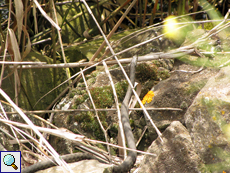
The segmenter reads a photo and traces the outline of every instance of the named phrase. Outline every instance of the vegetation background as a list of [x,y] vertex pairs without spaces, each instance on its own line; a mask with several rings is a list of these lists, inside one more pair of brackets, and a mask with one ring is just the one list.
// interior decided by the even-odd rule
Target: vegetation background
[[[131,33],[153,26],[162,26],[165,18],[171,15],[178,16],[186,16],[186,21],[182,19],[177,22],[187,22],[204,23],[202,27],[209,30],[213,28],[216,24],[216,20],[222,20],[230,7],[229,0],[171,0],[116,0],[89,0],[78,1],[74,0],[70,1],[64,0],[2,0],[0,3],[0,19],[1,23],[0,32],[0,37],[1,43],[0,47],[1,65],[0,88],[21,108],[27,110],[49,110],[68,93],[69,90],[80,80],[80,76],[75,75],[80,72],[80,68],[87,67],[98,62],[111,55],[106,45],[99,29],[92,17],[91,12],[85,4],[92,10],[92,14],[99,24],[108,39],[111,37],[110,42],[114,48],[119,47],[119,40],[121,40]],[[183,31],[173,35],[177,37],[184,34]],[[46,111],[40,116],[47,119]],[[1,99],[5,100],[6,97],[2,94]],[[93,68],[85,73],[89,73],[96,68]],[[47,67],[48,63],[51,66]],[[134,42],[133,44],[139,45]],[[177,44],[181,44],[183,41]]]
[[[0,2],[0,16],[1,22],[0,35],[1,43],[0,52],[3,61],[15,62],[14,67],[3,64],[1,72],[0,85],[9,96],[21,107],[28,110],[45,109],[50,109],[53,104],[62,97],[58,94],[64,95],[68,90],[63,91],[66,85],[63,85],[51,93],[54,93],[37,102],[41,97],[75,73],[79,71],[79,68],[67,68],[63,69],[51,68],[46,69],[38,68],[32,70],[19,68],[25,61],[40,62],[45,62],[49,64],[55,64],[84,61],[92,61],[96,62],[104,54],[105,46],[100,46],[104,49],[97,50],[104,39],[95,39],[101,37],[99,30],[88,11],[83,2],[74,1],[34,0],[16,1],[4,0]],[[127,31],[132,31],[132,29],[140,29],[163,21],[167,16],[172,15],[179,16],[191,13],[198,12],[189,16],[195,20],[220,19],[227,12],[229,5],[228,0],[222,1],[211,0],[207,1],[172,0],[137,0],[129,12],[125,16],[124,14],[132,0],[120,1],[102,0],[100,1],[96,0],[94,1],[86,1],[96,19],[102,28],[104,33],[112,35],[116,33]],[[211,7],[217,12],[213,15],[206,10]],[[120,21],[121,15],[124,15],[124,19]]]

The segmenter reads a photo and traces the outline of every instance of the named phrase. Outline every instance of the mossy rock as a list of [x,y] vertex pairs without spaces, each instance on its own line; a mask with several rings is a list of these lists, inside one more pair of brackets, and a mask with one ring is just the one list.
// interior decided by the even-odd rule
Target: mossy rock
[[[104,134],[99,124],[94,112],[77,112],[66,115],[60,114],[55,116],[55,126],[65,127],[75,133],[79,133],[93,139],[105,141]],[[115,108],[115,104],[113,92],[109,79],[106,73],[100,70],[96,70],[86,76],[88,88],[92,96],[96,108]],[[136,81],[141,82],[144,88],[142,92],[147,92],[156,84],[161,80],[166,79],[169,75],[170,63],[173,64],[173,61],[169,62],[163,60],[159,61],[145,62],[138,63],[136,72],[137,74]],[[83,80],[80,80],[76,87],[70,91],[65,100],[58,105],[59,109],[64,109],[65,105],[70,105],[69,109],[92,109],[93,107],[89,97]],[[105,129],[109,128],[108,129],[109,143],[117,144],[118,121],[117,112],[115,111],[98,111],[99,118]],[[119,107],[122,102],[125,96],[128,87],[128,83],[125,78],[120,68],[115,65],[110,69],[110,73],[113,80],[116,91],[118,97]],[[138,138],[140,137],[140,132],[146,124],[143,116],[140,122],[139,112],[135,113],[136,114],[130,116],[130,123],[134,132],[135,137]],[[147,135],[141,143],[140,146],[143,150],[146,146],[143,142],[148,143],[144,140],[149,140],[149,136]],[[127,74],[129,74],[129,65],[125,65],[124,68]],[[116,148],[112,152],[118,152]],[[104,146],[105,151],[107,146]],[[138,108],[140,106],[137,104]]]

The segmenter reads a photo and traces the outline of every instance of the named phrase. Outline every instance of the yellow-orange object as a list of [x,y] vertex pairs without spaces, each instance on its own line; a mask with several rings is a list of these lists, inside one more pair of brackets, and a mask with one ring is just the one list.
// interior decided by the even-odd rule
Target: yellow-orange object
[[146,102],[149,103],[151,102],[153,97],[154,97],[154,95],[153,91],[149,91],[144,97],[142,101],[143,106]]

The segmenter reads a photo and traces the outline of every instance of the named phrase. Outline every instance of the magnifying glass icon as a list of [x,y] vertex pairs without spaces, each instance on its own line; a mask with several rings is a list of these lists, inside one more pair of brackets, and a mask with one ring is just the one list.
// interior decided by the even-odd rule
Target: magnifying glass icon
[[4,164],[8,166],[12,166],[16,171],[18,168],[15,164],[15,159],[13,155],[9,154],[8,154],[4,156],[3,160]]

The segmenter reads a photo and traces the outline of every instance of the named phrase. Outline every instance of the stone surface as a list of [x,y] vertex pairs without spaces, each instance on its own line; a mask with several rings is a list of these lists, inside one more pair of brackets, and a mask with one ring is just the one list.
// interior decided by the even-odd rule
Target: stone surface
[[[173,110],[165,111],[148,111],[152,119],[155,123],[159,129],[164,129],[173,121],[179,121],[184,123],[184,115],[188,107],[189,107],[199,91],[203,88],[210,77],[217,74],[218,70],[210,69],[212,68],[207,68],[198,73],[190,73],[190,72],[198,70],[200,67],[193,66],[180,61],[176,60],[170,77],[167,79],[160,82],[152,88],[154,95],[153,99],[150,103],[146,103],[145,107],[154,107],[158,108],[161,107],[181,108],[183,111],[171,111]],[[151,136],[156,137],[156,133],[152,126],[147,118],[146,120]]]
[[216,75],[210,78],[206,85],[199,93],[195,99],[193,103],[189,108],[185,115],[185,121],[187,128],[190,133],[193,142],[196,149],[197,154],[203,159],[205,164],[209,165],[212,172],[217,171],[222,171],[230,169],[230,165],[229,160],[226,160],[226,155],[230,155],[230,149],[229,140],[227,140],[227,136],[229,136],[229,131],[227,131],[227,134],[224,134],[225,128],[229,126],[230,120],[230,115],[229,117],[230,109],[229,105],[230,99],[230,76],[229,78],[230,71],[230,67],[225,67]]
[[[68,164],[71,169],[72,169],[74,173],[102,173],[106,170],[104,169],[107,168],[111,167],[111,165],[101,163],[96,160],[84,160],[77,162]],[[63,172],[63,171],[62,167],[58,166],[43,170],[36,172],[38,173],[58,173]],[[105,173],[109,173],[109,171],[110,170],[106,169],[107,172]]]
[[179,121],[175,121],[162,133],[163,144],[159,138],[153,142],[147,151],[148,152],[156,154],[155,156],[146,155],[143,160],[137,173],[174,173],[172,172],[179,173],[198,173],[202,170],[205,170],[205,168],[200,157],[197,154],[188,131],[186,129]]
[[[185,127],[177,121],[173,121],[169,127],[163,132],[163,137],[164,143],[162,144],[159,139],[155,140],[149,148],[148,151],[157,155],[156,157],[150,156],[146,156],[142,162],[138,172],[152,172],[156,173],[161,172],[207,172],[222,173],[229,172],[230,166],[229,158],[230,152],[229,138],[230,136],[230,116],[229,118],[230,110],[229,103],[230,99],[229,95],[230,91],[230,79],[229,75],[230,71],[230,67],[226,67],[221,69],[217,74],[216,70],[212,75],[205,73],[199,75],[206,76],[207,83],[198,93],[184,115],[182,115],[182,119],[184,119]],[[193,81],[200,81],[196,77]],[[186,90],[186,87],[182,88]]]

